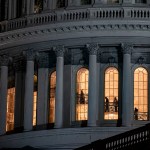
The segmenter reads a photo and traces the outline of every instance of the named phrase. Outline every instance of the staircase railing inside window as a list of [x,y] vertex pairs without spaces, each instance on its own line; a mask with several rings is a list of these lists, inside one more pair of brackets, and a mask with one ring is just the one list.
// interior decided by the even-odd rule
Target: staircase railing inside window
[[148,148],[149,145],[150,147],[150,124],[148,124],[142,127],[131,130],[124,133],[107,138],[103,140],[98,140],[90,144],[76,149],[77,150],[83,149],[86,150],[98,150],[96,149],[101,148],[103,150],[118,150],[137,149],[142,146],[144,146],[144,149]]

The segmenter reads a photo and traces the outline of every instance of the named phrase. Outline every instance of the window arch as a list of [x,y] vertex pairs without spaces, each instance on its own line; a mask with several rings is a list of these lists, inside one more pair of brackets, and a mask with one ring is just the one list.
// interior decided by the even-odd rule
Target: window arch
[[114,67],[110,67],[106,69],[105,74],[105,90],[104,107],[104,119],[109,120],[119,119],[118,118],[118,82],[119,84],[118,75],[119,75],[118,70]]
[[146,69],[142,67],[137,68],[134,72],[134,120],[147,120],[148,118],[148,73]]
[[87,120],[88,118],[88,81],[89,71],[85,68],[80,68],[82,69],[78,70],[77,74],[76,85],[76,120]]
[[49,117],[49,123],[54,123],[55,119],[55,100],[56,86],[56,71],[54,71],[50,76],[50,110],[49,114],[50,112]]

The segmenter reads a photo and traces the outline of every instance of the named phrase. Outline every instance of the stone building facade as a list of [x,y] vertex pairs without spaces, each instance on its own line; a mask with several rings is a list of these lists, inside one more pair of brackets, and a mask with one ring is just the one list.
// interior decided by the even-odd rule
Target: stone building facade
[[149,0],[49,0],[0,0],[0,88],[0,148],[5,147],[22,147],[28,145],[40,148],[68,148],[72,149],[98,139],[102,139],[131,129],[148,123],[150,119],[150,74],[150,20],[150,9]]

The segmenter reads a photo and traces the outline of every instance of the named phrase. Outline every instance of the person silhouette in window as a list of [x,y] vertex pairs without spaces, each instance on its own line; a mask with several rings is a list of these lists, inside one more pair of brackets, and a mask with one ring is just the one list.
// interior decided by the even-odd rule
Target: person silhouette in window
[[118,101],[116,97],[114,97],[113,106],[114,104],[115,112],[119,111],[118,110]]
[[138,110],[135,106],[134,113],[135,120],[138,120]]
[[80,99],[80,104],[85,104],[85,96],[83,90],[81,90]]
[[108,97],[105,97],[105,112],[109,112],[109,101]]

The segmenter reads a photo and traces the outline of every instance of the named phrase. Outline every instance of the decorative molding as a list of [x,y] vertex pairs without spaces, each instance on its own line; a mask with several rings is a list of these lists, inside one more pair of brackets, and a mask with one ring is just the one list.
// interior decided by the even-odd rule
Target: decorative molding
[[88,50],[90,55],[97,55],[97,54],[99,47],[97,43],[90,43],[92,44],[87,44],[86,46]]
[[133,44],[131,43],[122,43],[121,45],[123,54],[131,54],[133,50]]
[[53,49],[57,57],[63,57],[64,55],[65,50],[64,46],[60,45],[61,46],[53,47]]
[[144,62],[144,57],[140,56],[138,59],[138,62],[141,66]]
[[53,34],[60,33],[62,34],[72,32],[72,33],[77,32],[95,31],[111,31],[116,30],[120,31],[121,30],[126,31],[124,30],[131,31],[150,31],[150,25],[148,24],[142,25],[144,24],[102,24],[100,25],[96,24],[94,25],[86,25],[68,26],[56,27],[41,29],[34,30],[22,31],[18,30],[18,33],[14,33],[3,36],[0,36],[0,43],[2,44],[9,41],[9,43],[12,39],[14,43],[14,39],[15,40],[25,39],[37,37],[38,35],[43,36],[49,34]]
[[108,58],[109,65],[110,64],[114,64],[115,62],[115,57],[112,56]]
[[8,66],[8,65],[11,60],[11,58],[10,57],[6,55],[2,55],[1,57],[0,55],[0,65],[3,66]]

